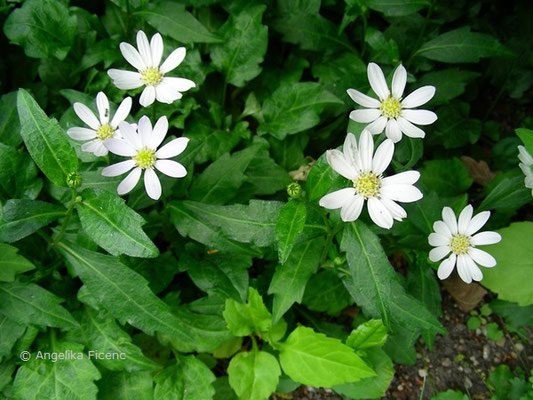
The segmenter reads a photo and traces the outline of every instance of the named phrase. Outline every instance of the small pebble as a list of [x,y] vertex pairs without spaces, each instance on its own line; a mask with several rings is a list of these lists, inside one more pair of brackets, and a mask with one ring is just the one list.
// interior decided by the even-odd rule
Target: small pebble
[[402,391],[404,388],[402,384],[400,384],[397,386],[397,390],[399,391]]
[[515,345],[515,349],[517,352],[518,353],[522,352],[524,349],[524,345],[522,343],[518,343]]
[[427,370],[425,369],[420,369],[418,370],[418,374],[421,378],[425,378],[427,375]]
[[464,384],[466,389],[468,389],[472,388],[473,384],[469,378],[467,377],[465,377]]
[[483,346],[483,359],[488,360],[490,355],[490,348],[487,344]]
[[444,358],[441,363],[442,365],[442,366],[446,367],[450,367],[451,365],[452,364],[450,359],[448,358]]
[[502,337],[500,340],[496,341],[496,345],[500,347],[503,347],[505,345],[506,339],[505,337]]

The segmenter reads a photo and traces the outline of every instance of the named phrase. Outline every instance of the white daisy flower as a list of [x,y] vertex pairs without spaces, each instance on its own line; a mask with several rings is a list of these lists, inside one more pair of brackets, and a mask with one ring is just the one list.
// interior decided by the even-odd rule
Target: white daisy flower
[[391,90],[389,90],[383,73],[380,67],[374,63],[369,63],[367,72],[370,85],[375,94],[379,97],[379,101],[354,89],[348,89],[347,92],[354,102],[368,109],[353,110],[350,114],[351,119],[360,123],[370,123],[366,128],[373,134],[380,134],[385,128],[386,136],[395,143],[401,140],[402,133],[413,138],[423,138],[426,133],[415,125],[429,125],[436,121],[437,116],[434,112],[427,110],[416,110],[412,109],[426,103],[435,95],[435,86],[424,86],[417,89],[402,100],[402,96],[407,82],[407,71],[401,64],[396,69],[393,76]]
[[103,92],[98,92],[96,99],[96,103],[99,115],[98,119],[91,110],[83,104],[78,102],[74,103],[73,108],[78,117],[91,128],[77,127],[72,127],[67,130],[67,134],[74,140],[89,140],[80,146],[82,151],[92,153],[96,156],[104,156],[108,154],[108,151],[104,145],[105,140],[115,137],[119,137],[118,124],[126,119],[131,109],[132,103],[131,97],[126,97],[119,106],[110,123],[110,111],[109,102],[106,96]]
[[144,186],[149,197],[155,200],[160,198],[162,191],[160,182],[155,169],[170,177],[179,178],[185,177],[188,171],[179,163],[169,159],[182,153],[189,142],[189,138],[181,137],[173,140],[158,149],[166,136],[168,128],[168,121],[165,116],[161,117],[153,127],[148,117],[142,116],[137,127],[124,121],[118,126],[123,139],[114,138],[107,140],[105,144],[109,151],[120,156],[130,157],[130,159],[108,166],[102,170],[102,175],[110,177],[121,175],[132,170],[118,186],[117,191],[120,196],[131,191],[139,181],[142,172],[144,169]]
[[189,79],[174,77],[168,77],[164,75],[178,67],[185,57],[186,51],[185,47],[176,48],[160,66],[160,63],[164,50],[162,36],[158,32],[152,37],[149,44],[147,37],[143,31],[138,31],[137,36],[137,44],[138,50],[128,43],[122,42],[120,48],[122,55],[138,72],[113,69],[108,70],[108,75],[112,78],[115,85],[120,89],[126,90],[146,86],[141,95],[139,102],[144,107],[151,105],[156,99],[160,102],[169,104],[183,97],[181,93],[195,87],[195,83]]
[[430,251],[429,258],[433,263],[445,258],[451,251],[451,255],[441,262],[437,274],[440,279],[446,279],[452,272],[456,264],[458,273],[461,279],[467,283],[481,280],[483,275],[477,264],[490,268],[496,266],[496,260],[488,253],[477,248],[477,246],[497,243],[501,241],[501,237],[498,233],[489,231],[477,233],[485,224],[491,215],[489,211],[482,212],[473,217],[473,209],[472,205],[467,205],[460,214],[458,220],[450,207],[444,207],[442,211],[442,221],[436,221],[433,226],[435,232],[430,234],[428,238],[429,244],[436,247]]
[[524,180],[524,184],[526,188],[532,189],[532,197],[533,195],[533,173],[532,168],[533,162],[533,158],[524,146],[518,146],[519,153],[518,157],[520,161],[519,166],[523,172],[525,176]]
[[336,209],[341,208],[341,219],[346,222],[356,220],[361,213],[365,200],[368,201],[368,209],[371,219],[379,226],[386,229],[391,229],[394,220],[400,221],[407,216],[405,210],[395,202],[414,202],[424,197],[419,189],[412,185],[420,178],[420,173],[416,171],[407,171],[388,177],[382,175],[392,160],[394,149],[394,144],[390,139],[386,139],[377,149],[374,155],[374,142],[370,132],[363,130],[359,142],[359,147],[353,134],[348,133],[343,146],[343,152],[336,150],[328,150],[326,154],[329,165],[339,174],[352,181],[353,186],[336,191],[322,197],[319,202],[321,206],[330,209]]

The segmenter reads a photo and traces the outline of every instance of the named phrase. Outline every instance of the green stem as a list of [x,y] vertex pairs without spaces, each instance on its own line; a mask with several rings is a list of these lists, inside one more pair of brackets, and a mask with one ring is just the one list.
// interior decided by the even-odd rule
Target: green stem
[[339,222],[333,231],[330,230],[327,237],[323,252],[322,253],[319,265],[323,264],[329,252],[329,250],[332,244],[334,236],[341,230],[343,226],[343,222]]
[[77,202],[77,193],[76,189],[72,189],[72,198],[68,206],[68,208],[64,218],[62,222],[61,229],[59,233],[56,237],[52,243],[52,246],[60,242],[66,231],[70,217],[73,211],[74,207]]

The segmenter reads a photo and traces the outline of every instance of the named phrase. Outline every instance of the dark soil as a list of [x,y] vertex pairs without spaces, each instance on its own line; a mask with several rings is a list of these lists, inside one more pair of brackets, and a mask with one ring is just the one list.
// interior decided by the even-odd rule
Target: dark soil
[[[461,391],[469,395],[471,399],[490,399],[490,393],[485,383],[488,375],[498,364],[506,364],[514,371],[517,366],[528,372],[533,365],[533,333],[529,330],[529,344],[525,344],[516,336],[506,331],[503,321],[495,314],[485,317],[488,323],[495,321],[504,332],[504,337],[498,342],[488,339],[484,325],[475,331],[468,329],[467,322],[471,313],[460,310],[454,300],[447,292],[442,291],[442,302],[443,316],[440,321],[448,331],[448,336],[437,336],[432,352],[421,341],[418,345],[417,361],[415,365],[395,365],[396,372],[384,399],[429,399],[436,394],[451,389]],[[272,400],[299,400],[344,399],[328,390],[318,389],[303,386],[292,393],[273,395]],[[479,311],[481,304],[475,309]]]

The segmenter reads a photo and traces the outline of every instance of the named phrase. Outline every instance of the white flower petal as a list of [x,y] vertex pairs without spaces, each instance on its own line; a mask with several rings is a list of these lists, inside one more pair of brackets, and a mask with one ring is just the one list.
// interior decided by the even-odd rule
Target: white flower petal
[[147,168],[144,173],[144,185],[148,196],[154,200],[158,200],[161,196],[162,190],[160,181],[155,171],[151,168]]
[[519,152],[519,156],[518,157],[521,162],[527,165],[529,165],[533,164],[533,158],[529,153],[525,147],[521,145],[519,145],[518,148]]
[[81,150],[85,152],[94,153],[99,149],[99,145],[101,144],[100,140],[96,139],[91,141],[83,143],[81,146]]
[[434,97],[435,91],[435,86],[424,86],[417,89],[407,96],[401,103],[403,108],[412,108],[417,107],[426,103]]
[[154,167],[164,174],[171,177],[177,178],[181,178],[187,176],[187,171],[183,165],[179,163],[172,160],[157,160]]
[[420,177],[420,172],[412,170],[410,171],[406,171],[390,176],[383,178],[381,182],[383,186],[392,185],[411,185],[417,182]]
[[365,129],[375,135],[380,134],[385,129],[388,119],[388,118],[384,116],[381,116],[373,122],[368,125]]
[[117,192],[120,196],[129,192],[135,187],[139,180],[141,175],[141,168],[137,167],[137,168],[133,169],[120,183],[117,188]]
[[496,259],[493,256],[486,252],[482,250],[475,248],[470,248],[468,253],[472,258],[475,262],[485,267],[491,268],[497,265]]
[[137,88],[143,86],[143,83],[141,79],[141,75],[137,72],[129,71],[115,69],[111,69],[107,71],[107,72],[110,77],[117,88],[124,90],[128,90]]
[[357,109],[359,110],[354,110],[350,112],[349,118],[357,122],[362,123],[367,123],[372,122],[379,118],[381,114],[380,110],[378,109]]
[[422,192],[419,189],[412,185],[406,185],[402,184],[400,185],[389,185],[381,187],[381,195],[392,200],[403,202],[414,202],[420,200],[423,196]]
[[428,238],[428,241],[431,246],[446,246],[450,244],[450,237],[437,233],[431,233]]
[[400,64],[396,69],[393,75],[392,82],[392,95],[397,99],[401,98],[406,85],[407,79],[407,72],[405,68]]
[[98,140],[97,147],[96,145],[93,151],[93,154],[98,157],[106,156],[108,153],[108,151],[101,140]]
[[483,245],[488,245],[497,243],[501,241],[501,235],[498,233],[490,231],[485,231],[487,232],[481,232],[472,236],[471,241],[472,244],[476,246]]
[[360,216],[364,202],[364,197],[357,195],[352,198],[345,203],[341,210],[340,214],[341,218],[344,222],[349,222],[354,221]]
[[385,198],[380,198],[381,201],[389,211],[394,219],[398,221],[401,221],[408,216],[406,212],[402,207],[392,200]]
[[464,260],[469,271],[471,278],[475,281],[481,281],[483,277],[483,276],[482,272],[469,255],[464,255]]
[[386,125],[386,135],[390,140],[391,138],[392,142],[396,143],[400,141],[402,136],[402,132],[398,123],[396,119],[389,119]]
[[156,93],[156,100],[162,103],[170,104],[177,100],[182,98],[184,96],[170,85],[164,83],[165,77],[162,83],[155,87]]
[[436,233],[447,237],[449,242],[451,238],[452,234],[447,224],[442,221],[436,221],[433,225],[433,229]]
[[411,123],[401,116],[396,119],[402,132],[407,136],[413,138],[424,138],[425,136],[425,132],[421,129]]
[[139,102],[143,107],[147,107],[151,105],[155,100],[155,90],[154,86],[150,85],[146,86],[141,95]]
[[152,36],[150,43],[151,53],[152,62],[154,67],[155,67],[159,66],[163,53],[164,48],[163,43],[162,36],[158,33],[157,33]]
[[488,220],[491,214],[490,211],[485,211],[478,214],[472,218],[468,227],[465,232],[465,235],[470,236],[472,235],[481,229],[485,224]]
[[128,96],[121,103],[117,109],[113,118],[110,125],[113,129],[117,129],[120,122],[124,121],[127,117],[131,109],[132,105],[132,98]]
[[111,177],[122,175],[130,170],[134,167],[135,167],[135,161],[131,159],[129,160],[123,161],[109,166],[104,168],[101,172],[102,176]]
[[152,131],[152,138],[149,147],[156,150],[166,137],[168,129],[168,121],[166,116],[161,116],[157,121]]
[[376,93],[381,100],[385,100],[390,94],[384,75],[381,69],[377,64],[373,63],[369,63],[367,70],[367,73],[370,85],[375,93]]
[[403,109],[401,116],[411,122],[415,124],[422,125],[427,125],[431,124],[437,120],[437,116],[434,112],[427,110],[421,110]]
[[372,167],[372,162],[374,150],[374,144],[372,136],[370,132],[364,129],[360,136],[359,145],[359,155],[361,162],[360,166],[363,171],[367,172],[371,171]]
[[327,161],[334,171],[346,178],[352,180],[356,178],[358,174],[354,166],[347,161],[344,156],[340,151],[336,150],[327,150],[326,155]]
[[355,188],[345,188],[328,194],[322,197],[319,201],[319,206],[329,209],[337,209],[342,207],[350,201],[355,195]]
[[164,74],[174,69],[181,64],[186,55],[186,51],[185,47],[181,47],[174,50],[167,58],[159,68],[160,72]]
[[447,246],[440,246],[432,249],[429,253],[429,257],[432,262],[436,262],[442,259],[447,255],[449,254],[451,250],[450,250],[449,246],[445,245]]
[[145,70],[148,66],[144,61],[138,51],[130,44],[125,42],[121,42],[119,46],[121,52],[126,61],[139,71]]
[[459,216],[458,221],[458,233],[461,234],[466,234],[466,232],[470,223],[473,213],[473,207],[469,204],[462,210]]
[[68,136],[75,140],[87,140],[91,139],[96,138],[96,131],[91,129],[80,127],[72,127],[67,130],[67,132]]
[[134,156],[137,153],[134,147],[128,142],[126,140],[120,139],[111,138],[104,142],[105,146],[108,150],[114,154],[121,156],[130,157]]
[[381,143],[378,147],[374,155],[372,162],[372,170],[375,174],[379,175],[384,172],[389,165],[392,159],[394,151],[394,145],[392,141],[387,139]]
[[142,147],[148,146],[154,150],[156,149],[150,146],[152,138],[152,125],[150,120],[146,115],[140,118],[138,125],[138,136],[140,140]]
[[465,282],[467,283],[471,283],[472,281],[472,277],[471,275],[469,266],[467,262],[467,257],[470,258],[467,256],[463,254],[457,257],[457,270],[461,279]]
[[184,137],[180,137],[173,140],[161,147],[156,153],[157,158],[164,159],[174,157],[180,154],[184,151],[187,146],[189,139]]
[[348,89],[347,92],[351,99],[358,104],[364,107],[373,108],[378,108],[380,107],[380,103],[378,100],[364,94],[354,89]]
[[[130,144],[130,146],[136,150],[140,150],[142,147],[142,143],[138,134],[137,135],[136,127],[132,124],[122,121],[119,125],[120,134],[125,141]],[[114,151],[110,149],[110,151]]]
[[80,119],[92,129],[96,130],[100,127],[100,123],[94,114],[88,107],[81,103],[75,102],[73,106],[75,112]]
[[451,254],[448,258],[441,262],[441,264],[440,264],[437,272],[438,278],[442,280],[448,278],[452,272],[455,266],[456,260],[456,256],[455,254]]
[[103,92],[99,92],[97,95],[96,100],[97,108],[99,113],[99,117],[101,125],[104,125],[108,123],[109,119],[110,108],[108,99],[107,97]]
[[161,84],[168,85],[179,92],[183,92],[195,87],[196,85],[193,81],[185,78],[173,77],[166,77],[162,80]]
[[345,139],[343,146],[343,153],[346,160],[354,166],[356,170],[360,170],[360,166],[361,162],[359,157],[358,150],[357,142],[355,137],[352,133],[348,133]]
[[151,51],[149,43],[146,34],[142,31],[138,31],[137,34],[137,47],[139,51],[139,53],[144,63],[147,67],[152,67],[153,65]]
[[457,234],[458,230],[457,225],[457,220],[455,215],[453,211],[450,207],[444,207],[442,211],[443,222],[444,221],[445,222],[449,229],[452,234]]
[[393,224],[393,218],[390,212],[380,200],[375,197],[370,197],[368,200],[368,208],[369,214],[374,223],[379,226],[385,229],[390,229]]

